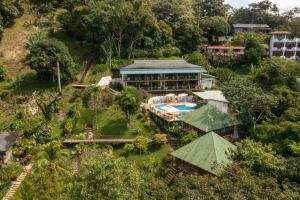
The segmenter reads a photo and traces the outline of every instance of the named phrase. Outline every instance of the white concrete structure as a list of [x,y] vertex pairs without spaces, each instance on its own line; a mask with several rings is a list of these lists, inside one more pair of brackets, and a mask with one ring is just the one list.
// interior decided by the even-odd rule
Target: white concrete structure
[[105,76],[107,77],[102,77],[100,81],[98,82],[97,86],[103,88],[108,87],[112,81],[112,77],[110,76]]
[[271,37],[270,41],[269,50],[270,57],[279,57],[289,59],[299,59],[300,57],[300,38],[290,38],[291,32],[283,31],[276,31],[270,33]]
[[228,111],[228,102],[224,95],[223,95],[222,91],[216,90],[210,90],[212,91],[197,92],[193,92],[194,94],[202,99],[204,99],[208,101],[208,104],[214,106],[223,112],[227,113]]

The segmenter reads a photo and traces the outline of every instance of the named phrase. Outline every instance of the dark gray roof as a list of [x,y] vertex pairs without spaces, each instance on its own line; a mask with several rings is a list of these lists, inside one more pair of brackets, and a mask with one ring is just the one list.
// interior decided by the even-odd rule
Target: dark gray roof
[[200,66],[188,63],[184,60],[136,60],[132,63],[122,68],[123,69],[166,69],[183,68],[199,68]]
[[266,24],[233,24],[233,27],[236,28],[268,28],[270,27]]
[[21,134],[16,132],[5,132],[0,134],[0,152],[5,152],[16,143],[17,139],[21,136]]

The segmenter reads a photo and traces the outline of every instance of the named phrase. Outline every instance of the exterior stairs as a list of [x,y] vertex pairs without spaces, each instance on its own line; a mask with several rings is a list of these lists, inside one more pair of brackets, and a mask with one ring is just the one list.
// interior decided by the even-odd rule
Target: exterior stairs
[[167,185],[169,185],[176,176],[178,172],[178,170],[176,168],[172,167],[171,167],[165,178],[165,180],[164,180]]
[[17,179],[16,181],[13,181],[11,186],[6,194],[3,198],[2,200],[8,200],[12,199],[17,190],[26,177],[30,171],[32,167],[32,165],[30,164],[28,165],[23,167],[23,171]]

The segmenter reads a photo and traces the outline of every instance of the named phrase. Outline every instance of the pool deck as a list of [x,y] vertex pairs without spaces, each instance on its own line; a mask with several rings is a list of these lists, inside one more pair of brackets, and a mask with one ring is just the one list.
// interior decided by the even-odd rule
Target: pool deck
[[[184,112],[181,110],[177,110],[179,111],[173,112],[171,113],[163,110],[159,110],[155,109],[155,106],[165,104],[173,106],[183,105],[185,103],[192,103],[190,102],[180,102],[176,103],[159,103],[153,104],[155,103],[149,104],[144,104],[144,108],[148,110],[150,112],[156,115],[169,122],[172,122],[179,121],[179,118],[177,116],[178,114]],[[189,112],[188,110],[187,112]]]

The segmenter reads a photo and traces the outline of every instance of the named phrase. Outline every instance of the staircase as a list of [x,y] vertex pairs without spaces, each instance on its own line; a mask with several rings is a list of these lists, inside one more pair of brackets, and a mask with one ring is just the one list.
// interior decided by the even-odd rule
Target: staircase
[[167,185],[169,185],[174,178],[176,177],[178,170],[176,168],[172,167],[171,167],[168,173],[165,178],[165,180],[164,180]]
[[6,194],[3,198],[2,200],[8,200],[12,199],[17,190],[26,177],[30,171],[32,167],[32,165],[30,164],[28,165],[23,167],[23,171],[17,179],[16,181],[13,181],[11,186]]

